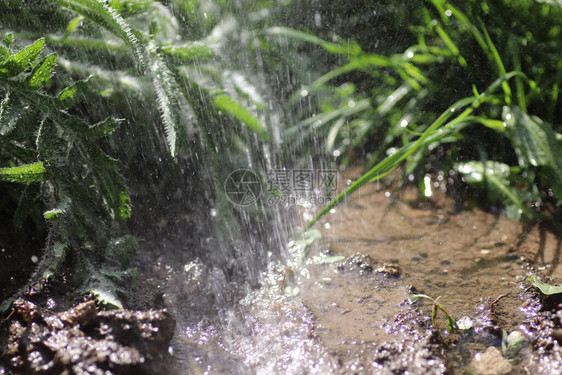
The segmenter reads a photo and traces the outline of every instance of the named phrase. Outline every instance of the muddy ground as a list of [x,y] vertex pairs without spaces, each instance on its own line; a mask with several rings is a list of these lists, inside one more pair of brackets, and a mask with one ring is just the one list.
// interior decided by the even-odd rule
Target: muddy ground
[[[544,226],[515,223],[499,213],[493,214],[474,208],[458,209],[450,198],[435,190],[433,197],[420,199],[414,188],[392,193],[384,185],[367,185],[317,225],[321,239],[302,250],[289,251],[287,261],[280,261],[274,255],[256,283],[242,284],[230,279],[227,274],[202,258],[181,257],[181,262],[169,250],[157,253],[145,243],[140,255],[143,278],[130,288],[129,307],[145,311],[104,312],[86,297],[60,292],[62,286],[48,286],[39,295],[25,295],[4,318],[1,328],[2,346],[0,373],[42,374],[47,373],[118,373],[269,374],[274,373],[315,374],[445,374],[550,374],[562,372],[562,314],[557,297],[542,298],[527,278],[532,274],[554,283],[562,283],[562,268],[559,263],[561,240]],[[439,310],[432,322],[432,302],[424,299],[413,302],[412,293],[435,297],[462,329],[452,333],[444,313]],[[84,310],[89,313],[78,314],[75,309]],[[164,309],[149,312],[150,307]]]

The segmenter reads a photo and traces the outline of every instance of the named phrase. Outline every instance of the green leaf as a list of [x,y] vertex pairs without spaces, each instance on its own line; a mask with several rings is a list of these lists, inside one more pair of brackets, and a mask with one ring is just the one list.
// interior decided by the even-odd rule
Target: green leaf
[[29,86],[33,89],[38,89],[44,87],[48,82],[52,76],[56,65],[57,58],[57,54],[51,54],[44,58],[34,69],[28,78],[28,82]]
[[89,127],[86,131],[86,135],[89,137],[100,137],[112,133],[117,127],[121,123],[122,119],[118,119],[111,117],[106,119]]
[[530,192],[522,190],[516,187],[511,185],[510,179],[511,167],[506,164],[494,161],[471,161],[455,164],[455,168],[463,177],[468,184],[477,185],[485,184],[488,189],[489,197],[492,200],[499,199],[503,200],[506,207],[507,214],[510,219],[517,220],[522,216],[529,218],[534,216],[533,212],[525,204],[525,202],[540,199]]
[[215,52],[207,45],[201,42],[194,42],[186,44],[179,46],[171,46],[163,47],[162,51],[167,55],[181,60],[190,61],[194,59],[198,59],[198,61],[215,56]]
[[230,97],[226,95],[219,95],[214,98],[214,103],[217,108],[229,114],[236,119],[245,125],[245,126],[265,139],[269,139],[269,137],[264,126],[259,119],[254,116],[241,104],[235,101]]
[[536,288],[538,288],[543,295],[553,295],[562,293],[562,286],[555,286],[547,284],[542,282],[535,276],[530,276],[529,279]]
[[145,55],[141,45],[138,39],[133,33],[129,25],[117,11],[109,6],[104,0],[50,0],[81,15],[109,31],[129,45],[136,55],[141,65],[143,65]]
[[13,54],[8,48],[2,45],[0,45],[0,65],[4,63],[6,60],[6,59],[10,58]]
[[64,213],[64,210],[57,208],[56,208],[44,212],[43,215],[46,220],[52,220]]
[[[446,316],[447,322],[447,329],[449,332],[450,333],[457,333],[459,332],[459,328],[457,324],[455,319],[448,315]],[[439,305],[439,306],[442,310],[444,309],[442,305]]]
[[7,78],[12,77],[22,72],[27,69],[32,62],[39,56],[43,49],[45,44],[45,39],[41,38],[36,41],[31,45],[25,48],[16,54],[7,59],[4,63],[0,65],[0,75]]
[[191,107],[184,99],[180,92],[176,81],[173,74],[160,55],[152,52],[149,56],[150,60],[150,67],[152,75],[152,81],[158,98],[158,102],[167,142],[171,155],[175,157],[181,148],[187,148],[187,135],[188,125],[183,121],[187,118],[195,118],[191,111]]
[[298,39],[315,44],[320,46],[330,53],[352,56],[357,56],[363,53],[361,47],[355,42],[348,42],[334,43],[323,40],[312,34],[289,28],[283,27],[272,27],[267,29],[267,33],[273,35],[279,35],[293,38],[294,39]]
[[69,22],[63,36],[64,39],[68,38],[77,28],[81,24],[84,19],[84,17],[82,16],[78,16],[69,21]]
[[508,183],[508,179],[510,171],[509,165],[495,161],[488,160],[486,161],[471,161],[455,164],[455,169],[462,174],[468,184],[483,183],[488,175],[494,175],[503,182]]
[[536,117],[531,117],[526,113],[515,107],[509,108],[505,107],[503,113],[503,117],[508,127],[509,136],[519,156],[528,164],[535,167],[542,166],[547,167],[549,171],[548,176],[551,181],[546,181],[548,185],[559,199],[562,198],[562,147],[560,143],[556,138],[556,134],[549,123],[544,122]]
[[78,93],[79,93],[85,90],[89,77],[88,79],[75,82],[75,83],[61,91],[57,98],[60,105],[59,106],[60,109],[66,109],[72,106],[77,100]]
[[2,40],[2,42],[6,47],[10,47],[13,44],[14,40],[14,34],[11,32],[10,32],[6,34],[5,35]]
[[126,219],[131,217],[131,212],[132,210],[131,205],[131,201],[129,193],[126,189],[125,189],[120,192],[119,199],[119,210],[118,214],[120,218]]
[[470,184],[475,184],[484,182],[487,176],[492,175],[496,176],[500,181],[506,184],[510,183],[508,180],[510,173],[510,166],[501,162],[493,161],[468,161],[470,162],[456,163],[454,168],[461,174],[462,174],[466,182]]
[[38,162],[31,164],[15,167],[0,168],[0,179],[11,182],[26,183],[40,182],[44,179],[46,172],[43,162]]

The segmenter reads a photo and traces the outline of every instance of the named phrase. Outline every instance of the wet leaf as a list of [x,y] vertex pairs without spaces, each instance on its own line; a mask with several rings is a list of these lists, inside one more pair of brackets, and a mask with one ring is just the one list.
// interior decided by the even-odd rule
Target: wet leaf
[[529,279],[536,288],[540,290],[540,292],[544,295],[553,295],[562,293],[562,286],[555,286],[547,284],[542,282],[535,276],[530,276]]
[[11,51],[6,47],[2,45],[0,45],[0,64],[3,64],[6,60],[7,59],[13,55]]
[[505,107],[503,113],[504,120],[508,126],[509,136],[519,156],[528,164],[535,167],[544,166],[550,171],[548,184],[558,198],[562,198],[562,146],[556,138],[556,135],[549,123],[543,122],[540,118],[530,116],[516,107],[511,108]]
[[525,202],[533,201],[539,199],[533,192],[525,191],[511,185],[510,176],[512,168],[506,164],[494,161],[471,161],[455,164],[455,168],[463,177],[465,181],[469,184],[485,186],[488,190],[489,200],[503,200],[505,205],[509,219],[519,220],[522,216],[529,218],[535,214],[526,206]]
[[217,108],[225,112],[244,124],[247,128],[256,133],[265,139],[268,139],[269,137],[264,126],[258,118],[257,118],[241,104],[226,95],[219,95],[214,98],[214,103]]
[[22,116],[22,110],[21,106],[16,105],[12,101],[8,94],[0,103],[0,137],[9,133],[14,129],[17,122]]
[[432,326],[433,325],[435,325],[435,321],[437,314],[438,305],[434,303],[432,306],[431,317]]
[[81,24],[84,19],[84,17],[83,16],[79,16],[70,20],[64,33],[64,37],[62,38],[68,38]]
[[8,33],[4,35],[6,36],[3,37],[2,42],[5,46],[9,47],[13,44],[14,40],[14,34],[11,32]]
[[188,61],[195,59],[199,60],[209,58],[215,56],[215,52],[207,45],[201,42],[191,42],[193,43],[186,44],[179,46],[173,46],[163,47],[162,50],[165,54],[178,59]]
[[79,93],[85,89],[87,84],[87,80],[81,80],[83,81],[78,81],[61,91],[57,98],[61,109],[66,109],[72,106],[77,100],[78,93]]
[[45,44],[45,39],[41,38],[36,41],[31,45],[18,52],[17,54],[10,57],[4,63],[0,65],[0,76],[8,78],[16,75],[22,72],[27,69],[32,62],[39,56],[43,49]]
[[44,87],[49,81],[53,74],[57,59],[57,54],[51,54],[44,58],[34,69],[31,74],[28,78],[28,82],[29,86],[33,89],[38,89]]
[[134,52],[141,65],[143,65],[145,55],[141,45],[138,39],[133,33],[129,25],[117,11],[109,6],[104,0],[55,0],[58,4],[69,9],[99,25],[112,33],[129,45]]
[[118,126],[123,120],[110,117],[103,121],[88,127],[85,133],[87,137],[100,137],[112,133]]
[[338,43],[328,42],[312,34],[289,28],[283,27],[273,27],[266,30],[269,35],[280,35],[309,42],[320,46],[330,53],[337,54],[355,56],[362,54],[363,52],[360,46],[355,42],[344,42]]
[[[456,320],[449,315],[447,313],[446,317],[447,321],[447,330],[451,333],[457,333],[459,332],[459,328],[457,324]],[[439,308],[443,311],[445,312],[444,306],[440,305],[439,304]]]
[[41,162],[31,164],[14,167],[0,168],[0,179],[11,182],[26,183],[40,182],[44,179],[46,172],[45,165]]
[[131,201],[130,196],[128,191],[124,189],[120,192],[119,197],[119,210],[118,214],[120,218],[125,219],[130,218],[132,209],[131,206]]
[[44,212],[43,215],[46,220],[52,220],[56,218],[60,215],[64,213],[65,212],[61,209],[55,208],[57,209],[52,209]]
[[468,162],[458,163],[455,165],[455,169],[462,174],[466,182],[470,184],[483,183],[488,175],[494,175],[501,181],[507,184],[510,173],[510,167],[506,164],[494,161],[470,161]]

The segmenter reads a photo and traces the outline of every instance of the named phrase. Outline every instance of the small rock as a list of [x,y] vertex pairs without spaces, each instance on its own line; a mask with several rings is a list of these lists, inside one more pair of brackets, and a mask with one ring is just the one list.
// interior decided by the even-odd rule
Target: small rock
[[477,353],[471,362],[470,367],[475,374],[482,375],[505,375],[510,373],[512,369],[512,365],[504,358],[499,350],[495,347],[490,347],[481,353]]

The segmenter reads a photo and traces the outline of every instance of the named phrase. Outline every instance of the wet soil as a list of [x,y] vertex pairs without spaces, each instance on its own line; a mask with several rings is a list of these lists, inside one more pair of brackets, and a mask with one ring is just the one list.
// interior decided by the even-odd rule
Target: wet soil
[[[558,260],[560,243],[556,236],[532,226],[515,223],[500,215],[494,215],[477,209],[456,211],[452,201],[442,194],[432,199],[420,199],[414,188],[394,194],[374,183],[360,191],[347,204],[335,210],[320,226],[323,238],[315,251],[347,257],[346,263],[360,255],[371,260],[373,271],[347,270],[329,265],[308,265],[311,276],[304,283],[300,297],[315,315],[318,338],[331,354],[337,357],[343,373],[354,372],[357,367],[373,373],[399,373],[403,371],[421,373],[485,373],[475,360],[492,347],[501,348],[502,332],[527,331],[527,341],[543,348],[529,332],[529,321],[543,308],[527,280],[529,273],[548,275],[561,281]],[[511,373],[552,373],[553,368],[539,368],[536,355],[530,346],[514,355],[505,355],[509,362],[495,361],[489,373]],[[455,333],[448,332],[445,314],[438,310],[435,322],[427,321],[433,305],[429,301],[412,303],[407,296],[413,292],[437,297],[448,313],[457,319],[464,317],[472,322],[472,328]],[[389,345],[399,346],[402,350],[381,360],[377,353]],[[399,269],[401,274],[375,272],[379,265]],[[431,354],[416,358],[423,349],[419,348],[420,342],[426,342],[422,347]],[[417,347],[410,356],[403,353]],[[538,320],[536,330],[545,323]]]
[[[508,220],[505,216],[476,209],[455,210],[453,200],[440,193],[430,199],[420,199],[415,189],[394,193],[375,183],[363,188],[316,226],[322,234],[322,239],[303,250],[289,250],[288,261],[280,262],[272,256],[269,268],[261,274],[259,289],[228,284],[221,272],[195,260],[182,268],[169,266],[162,288],[170,297],[169,302],[179,318],[173,346],[183,373],[252,374],[288,373],[293,374],[399,374],[407,372],[413,374],[500,374],[555,373],[561,365],[557,335],[562,330],[557,306],[543,304],[527,279],[531,273],[560,282],[562,271],[557,262],[560,246],[559,238],[537,226],[525,225]],[[450,333],[445,314],[440,310],[432,322],[432,302],[425,300],[412,302],[409,295],[420,292],[436,299],[465,329]],[[508,348],[503,334],[511,337],[524,336],[520,345]],[[304,217],[310,218],[312,212],[304,211]],[[244,296],[237,300],[241,288]]]
[[[451,199],[437,192],[430,198],[420,198],[415,188],[392,192],[385,186],[370,183],[316,224],[317,241],[293,241],[281,260],[273,248],[261,262],[267,267],[251,271],[259,276],[237,279],[230,270],[252,263],[250,255],[263,253],[251,248],[241,249],[231,268],[222,267],[224,262],[213,262],[214,255],[189,251],[194,244],[179,244],[158,239],[143,241],[138,259],[141,277],[131,285],[125,303],[129,308],[142,309],[165,306],[168,312],[130,311],[100,312],[72,293],[50,302],[57,293],[51,291],[19,301],[11,316],[3,322],[3,371],[10,373],[48,373],[38,367],[51,366],[61,371],[88,366],[110,373],[245,374],[471,374],[550,374],[562,372],[562,300],[541,297],[527,279],[531,273],[555,284],[562,283],[562,267],[558,266],[562,241],[543,226],[512,222],[502,215],[473,208],[458,210]],[[432,320],[432,301],[425,299],[413,300],[413,293],[433,297],[462,328],[452,333],[444,312],[439,309]],[[53,349],[44,345],[62,335],[70,343]],[[309,209],[297,210],[302,226],[315,213]],[[69,358],[64,351],[72,349],[79,355],[74,360],[53,362],[53,358]],[[129,363],[112,362],[111,354],[124,353]],[[147,326],[162,336],[142,335]],[[520,344],[507,347],[508,341],[521,336]],[[102,347],[110,348],[107,356],[98,356]],[[55,328],[50,321],[62,322]],[[111,333],[101,328],[111,326]]]
[[2,345],[0,356],[0,373],[5,374],[134,374],[169,374],[171,368],[170,363],[169,344],[174,332],[175,320],[166,310],[139,311],[121,310],[100,311],[93,299],[85,298],[79,303],[78,296],[71,294],[64,297],[55,291],[50,283],[45,283],[39,291],[28,292],[13,302],[10,313],[0,324],[0,341]]

